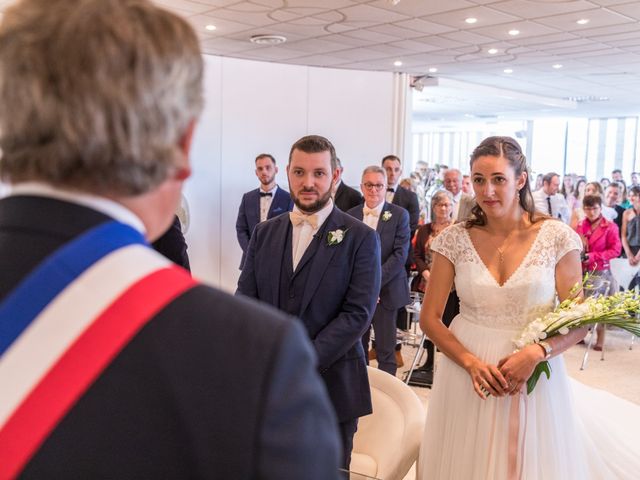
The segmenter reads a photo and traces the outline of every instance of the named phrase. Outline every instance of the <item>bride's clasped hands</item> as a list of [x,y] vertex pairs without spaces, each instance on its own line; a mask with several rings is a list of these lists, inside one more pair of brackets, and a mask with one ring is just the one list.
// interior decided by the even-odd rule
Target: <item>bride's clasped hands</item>
[[511,353],[500,360],[497,365],[487,363],[473,356],[463,365],[470,377],[475,391],[480,398],[485,399],[490,396],[500,397],[519,393],[533,372],[538,363],[545,359],[544,350],[538,345],[530,345],[521,350]]

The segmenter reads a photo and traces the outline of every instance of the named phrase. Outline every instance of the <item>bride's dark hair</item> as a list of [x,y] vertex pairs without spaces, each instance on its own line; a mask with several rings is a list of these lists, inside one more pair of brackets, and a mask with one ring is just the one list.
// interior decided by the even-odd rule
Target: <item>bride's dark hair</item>
[[[514,170],[516,178],[524,172],[527,176],[524,186],[518,192],[520,206],[528,213],[529,219],[532,223],[542,219],[543,217],[536,213],[528,176],[528,170],[525,156],[522,152],[521,147],[515,139],[505,136],[493,136],[485,139],[477,146],[471,155],[470,160],[470,169],[479,157],[487,156],[502,157],[506,159]],[[470,212],[474,215],[470,219],[466,221],[465,226],[469,228],[475,225],[480,226],[486,225],[488,218],[477,203]]]

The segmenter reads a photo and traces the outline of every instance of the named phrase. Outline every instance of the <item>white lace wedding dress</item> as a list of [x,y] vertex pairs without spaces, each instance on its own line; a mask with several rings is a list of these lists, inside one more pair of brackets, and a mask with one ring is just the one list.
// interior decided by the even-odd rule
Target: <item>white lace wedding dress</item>
[[[543,376],[531,395],[481,399],[476,395],[467,372],[444,356],[439,362],[429,402],[427,420],[418,469],[421,480],[583,480],[640,479],[640,407],[603,391],[590,388],[568,378],[561,354],[550,360],[552,371],[550,381]],[[448,258],[455,265],[455,284],[460,300],[460,313],[449,327],[463,345],[481,359],[494,364],[514,350],[512,340],[528,322],[553,308],[555,297],[555,264],[569,251],[582,248],[580,239],[569,227],[558,221],[545,221],[523,262],[501,287],[480,259],[465,228],[460,223],[448,228],[433,241],[432,249]]]

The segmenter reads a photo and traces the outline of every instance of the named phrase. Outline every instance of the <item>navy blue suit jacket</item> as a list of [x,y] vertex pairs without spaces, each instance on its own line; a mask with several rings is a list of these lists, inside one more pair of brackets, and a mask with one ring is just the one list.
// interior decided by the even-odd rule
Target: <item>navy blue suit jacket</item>
[[[404,208],[385,202],[376,229],[380,239],[381,249],[381,277],[380,302],[386,309],[397,309],[410,303],[409,288],[405,268],[411,237],[408,212]],[[350,209],[347,213],[361,221],[363,220],[363,205]]]
[[[260,188],[244,193],[239,209],[236,224],[236,228],[238,241],[243,252],[240,268],[242,267],[251,235],[255,227],[260,221]],[[278,186],[273,199],[267,217],[269,219],[292,210],[293,204],[289,193]]]
[[[340,422],[372,413],[371,399],[361,338],[370,325],[380,288],[380,247],[378,238],[373,230],[335,207],[316,235],[320,236],[318,248],[312,258],[307,259],[310,270],[303,291],[300,310],[297,315],[305,326],[317,353],[319,370],[324,380]],[[288,215],[282,215],[257,226],[251,238],[244,266],[239,280],[237,293],[249,296],[280,308],[280,283],[285,255],[292,255],[291,250],[286,248],[292,229]],[[340,229],[346,231],[341,244],[329,245],[327,239],[328,233]],[[306,253],[301,262],[305,262]]]

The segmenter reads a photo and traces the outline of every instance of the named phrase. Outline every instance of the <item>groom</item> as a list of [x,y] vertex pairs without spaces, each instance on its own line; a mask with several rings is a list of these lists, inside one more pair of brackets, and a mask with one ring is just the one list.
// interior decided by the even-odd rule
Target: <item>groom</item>
[[337,414],[343,445],[342,467],[348,469],[358,417],[372,413],[370,392],[361,337],[369,328],[380,288],[380,246],[374,230],[335,207],[331,198],[332,189],[338,176],[336,154],[333,145],[324,137],[312,135],[301,138],[291,148],[287,170],[291,196],[295,205],[292,212],[259,224],[251,237],[244,266],[238,284],[238,293],[266,302],[301,319],[311,339],[318,357],[318,367]]

